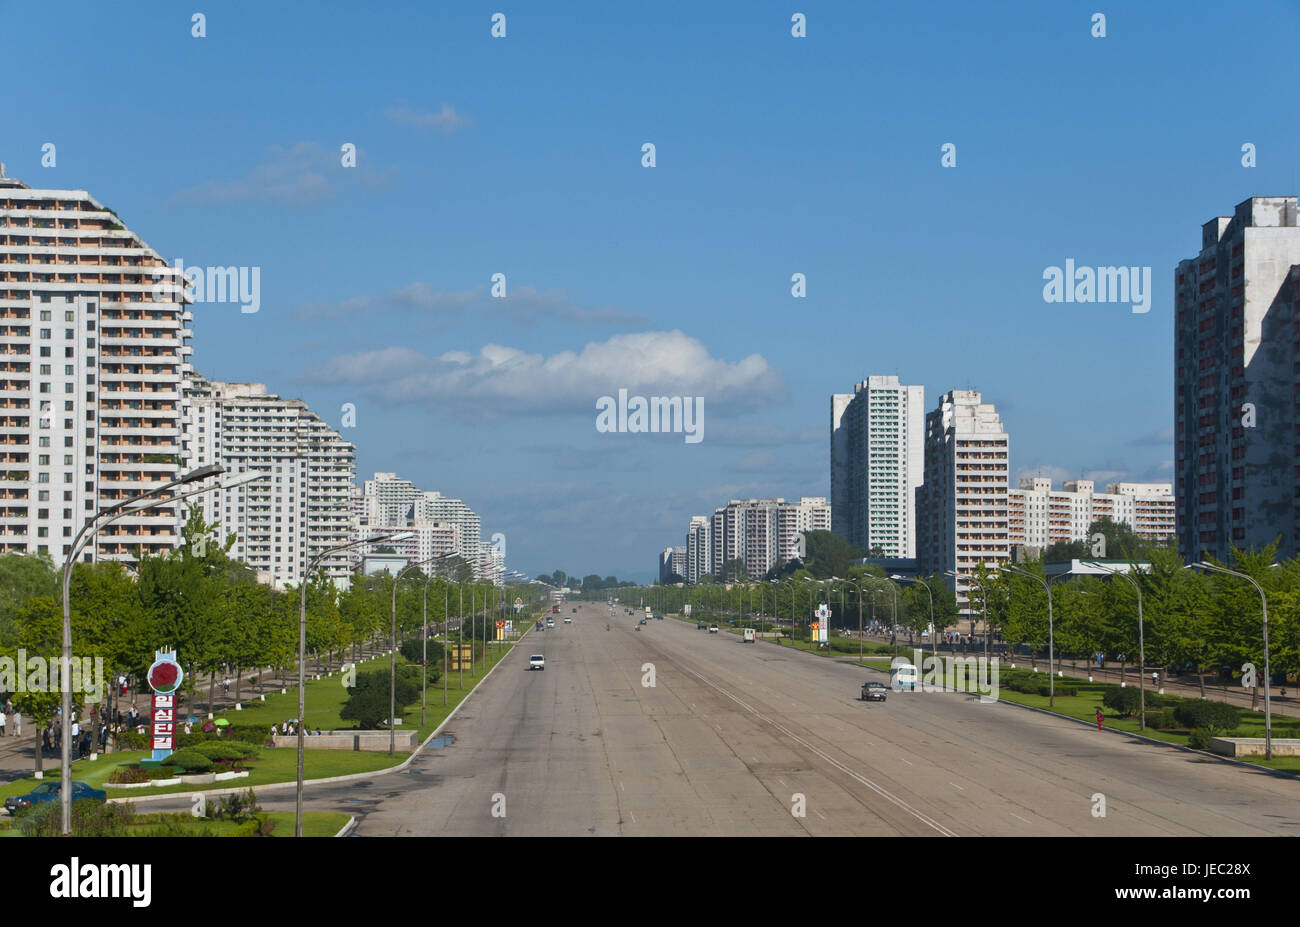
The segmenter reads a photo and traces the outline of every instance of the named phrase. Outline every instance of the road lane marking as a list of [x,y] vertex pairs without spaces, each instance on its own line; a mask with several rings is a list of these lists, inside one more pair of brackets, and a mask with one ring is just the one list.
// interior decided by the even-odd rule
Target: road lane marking
[[1014,817],[1023,822],[1027,824],[1031,824],[1031,822],[1018,815],[1014,813],[1010,813],[1012,817]]
[[910,767],[910,766],[914,766],[913,765],[910,761],[908,761],[904,758],[900,757],[899,759]]
[[959,790],[963,790],[965,789],[961,786],[955,783],[950,782],[950,785]]
[[862,784],[944,836],[958,836],[956,833],[866,777],[849,768],[774,720],[768,718],[739,698],[720,686],[683,664],[682,669],[722,694],[730,700],[814,753],[839,770]]

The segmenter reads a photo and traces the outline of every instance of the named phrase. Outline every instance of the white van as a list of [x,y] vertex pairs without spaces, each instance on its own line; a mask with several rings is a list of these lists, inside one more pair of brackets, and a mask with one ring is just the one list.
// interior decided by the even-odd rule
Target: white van
[[756,633],[754,628],[746,628],[742,630],[742,642],[755,642]]
[[916,666],[899,656],[891,666],[890,687],[894,692],[907,691],[915,691],[918,679]]
[[545,659],[543,654],[534,654],[530,656],[528,670],[545,670]]

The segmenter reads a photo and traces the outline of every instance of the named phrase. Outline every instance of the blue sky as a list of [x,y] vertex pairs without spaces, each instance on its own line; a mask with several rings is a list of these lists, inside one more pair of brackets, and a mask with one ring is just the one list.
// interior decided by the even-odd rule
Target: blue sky
[[[0,161],[31,186],[88,189],[170,261],[261,267],[261,311],[220,304],[196,305],[194,364],[210,378],[262,381],[339,425],[344,402],[357,404],[358,479],[384,469],[465,500],[482,515],[485,535],[504,532],[511,567],[647,577],[659,549],[682,542],[687,520],[739,495],[828,495],[828,398],[873,373],[925,385],[928,406],[947,389],[974,387],[997,405],[1011,437],[1012,474],[1168,480],[1171,455],[1173,266],[1199,249],[1199,225],[1252,195],[1296,194],[1300,149],[1294,48],[1300,4],[913,3],[882,10],[847,3],[494,3],[201,5],[208,36],[192,38],[190,11],[171,4],[1,4],[11,90],[0,103]],[[595,431],[595,400],[623,387],[633,394],[704,396],[705,439]],[[1044,267],[1075,263],[1152,267],[1152,310],[1135,315],[1126,304],[1045,304]],[[507,299],[488,296],[492,274],[506,274]],[[807,39],[789,35],[793,12],[807,15]],[[940,145],[957,145],[957,167],[940,167]],[[344,142],[358,146],[357,168],[339,165]],[[790,296],[794,272],[807,275],[807,298]],[[506,13],[506,38],[489,36],[495,11]],[[1096,10],[1107,14],[1105,38],[1089,34]],[[643,142],[656,145],[656,167],[641,167]],[[40,166],[45,142],[57,145],[57,166]],[[1256,145],[1257,167],[1241,166],[1244,143]]]

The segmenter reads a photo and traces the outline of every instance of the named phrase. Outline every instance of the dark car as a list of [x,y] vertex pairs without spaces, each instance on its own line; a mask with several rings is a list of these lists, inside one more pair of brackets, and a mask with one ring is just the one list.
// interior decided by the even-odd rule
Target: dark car
[[707,629],[708,626],[706,621],[701,620],[697,622],[697,629],[702,630]]
[[639,621],[639,625],[645,625],[647,624],[647,620],[645,618],[641,618]]
[[861,691],[861,700],[872,701],[874,700],[885,701],[887,697],[888,689],[884,684],[878,681],[868,681],[863,684]]
[[[26,795],[8,797],[4,803],[5,810],[12,815],[26,807],[59,800],[61,792],[61,783],[57,781],[44,782]],[[73,802],[87,799],[102,802],[106,801],[107,796],[105,791],[92,788],[83,782],[76,781],[72,782],[72,798]]]

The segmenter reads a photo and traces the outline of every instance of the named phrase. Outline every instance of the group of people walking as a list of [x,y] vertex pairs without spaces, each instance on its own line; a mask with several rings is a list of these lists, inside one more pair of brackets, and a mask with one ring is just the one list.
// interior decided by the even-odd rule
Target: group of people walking
[[16,709],[11,700],[6,699],[0,711],[0,737],[7,736],[22,736],[22,719],[21,712]]

